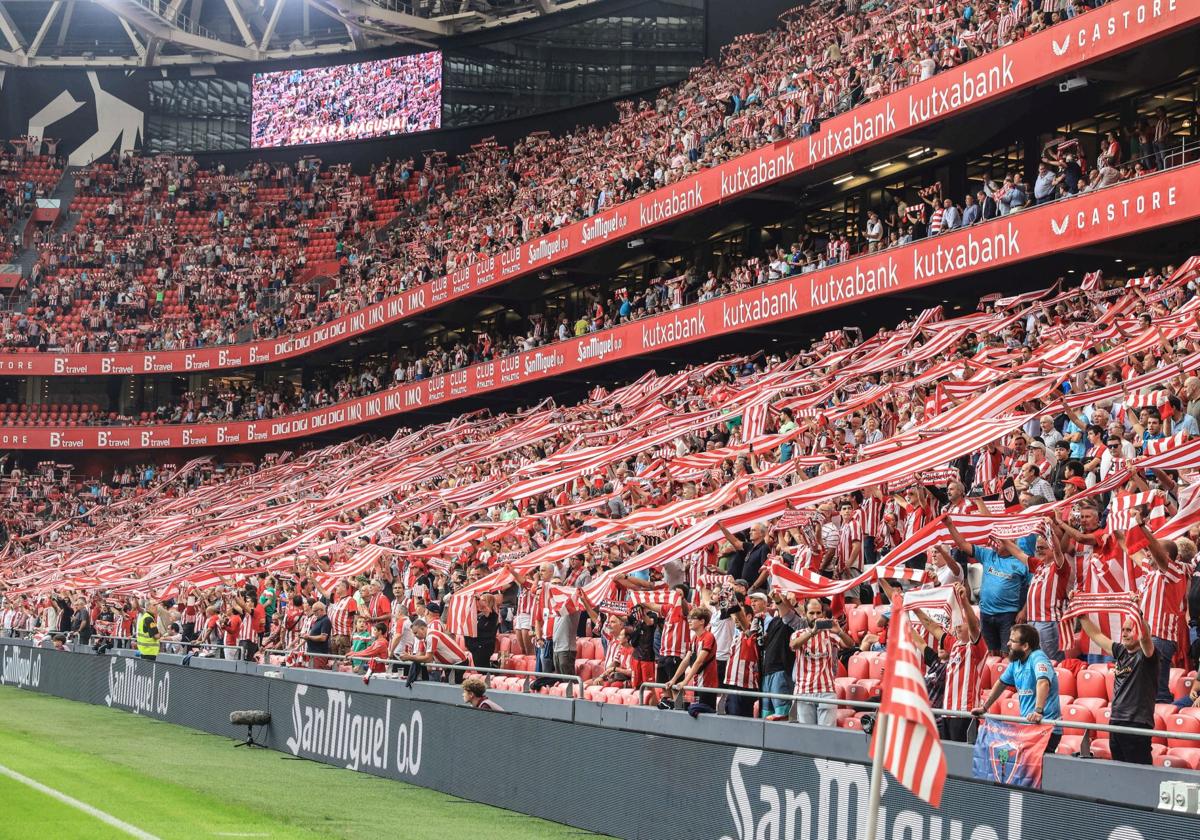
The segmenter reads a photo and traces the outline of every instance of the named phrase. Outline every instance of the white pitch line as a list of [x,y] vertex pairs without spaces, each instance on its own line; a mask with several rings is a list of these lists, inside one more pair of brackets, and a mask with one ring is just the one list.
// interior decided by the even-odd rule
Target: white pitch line
[[0,764],[0,774],[28,786],[61,802],[86,813],[106,824],[141,840],[160,840],[156,836],[140,829],[92,806],[45,785],[5,766]]

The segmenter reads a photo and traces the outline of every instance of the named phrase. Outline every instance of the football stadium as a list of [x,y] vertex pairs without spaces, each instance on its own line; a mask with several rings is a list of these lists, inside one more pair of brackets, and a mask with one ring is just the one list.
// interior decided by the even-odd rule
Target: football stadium
[[1200,0],[0,0],[0,838],[635,838],[641,840],[1150,840],[1200,837]]

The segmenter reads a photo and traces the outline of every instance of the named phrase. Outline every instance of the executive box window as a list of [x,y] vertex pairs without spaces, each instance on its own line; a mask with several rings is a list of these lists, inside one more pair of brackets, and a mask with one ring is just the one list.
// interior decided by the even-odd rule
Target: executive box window
[[248,82],[214,78],[198,79],[172,79],[154,80],[149,83],[149,105],[146,116],[146,150],[152,153],[223,151],[245,149],[250,145],[251,91]]

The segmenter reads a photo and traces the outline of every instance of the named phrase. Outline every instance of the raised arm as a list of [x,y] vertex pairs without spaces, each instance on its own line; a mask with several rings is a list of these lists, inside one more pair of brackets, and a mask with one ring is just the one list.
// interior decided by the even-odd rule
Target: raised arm
[[745,545],[743,541],[730,532],[723,522],[718,522],[718,526],[726,538],[737,551],[745,551]]
[[953,523],[951,518],[947,516],[944,521],[949,533],[957,548],[965,554],[973,558],[975,557],[974,546],[965,540]]

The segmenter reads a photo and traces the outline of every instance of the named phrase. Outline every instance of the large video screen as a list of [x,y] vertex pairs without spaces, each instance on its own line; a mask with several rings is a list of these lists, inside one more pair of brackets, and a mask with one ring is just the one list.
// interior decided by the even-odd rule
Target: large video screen
[[442,56],[438,51],[352,64],[261,73],[253,76],[251,147],[259,148],[356,140],[439,128],[441,123]]

